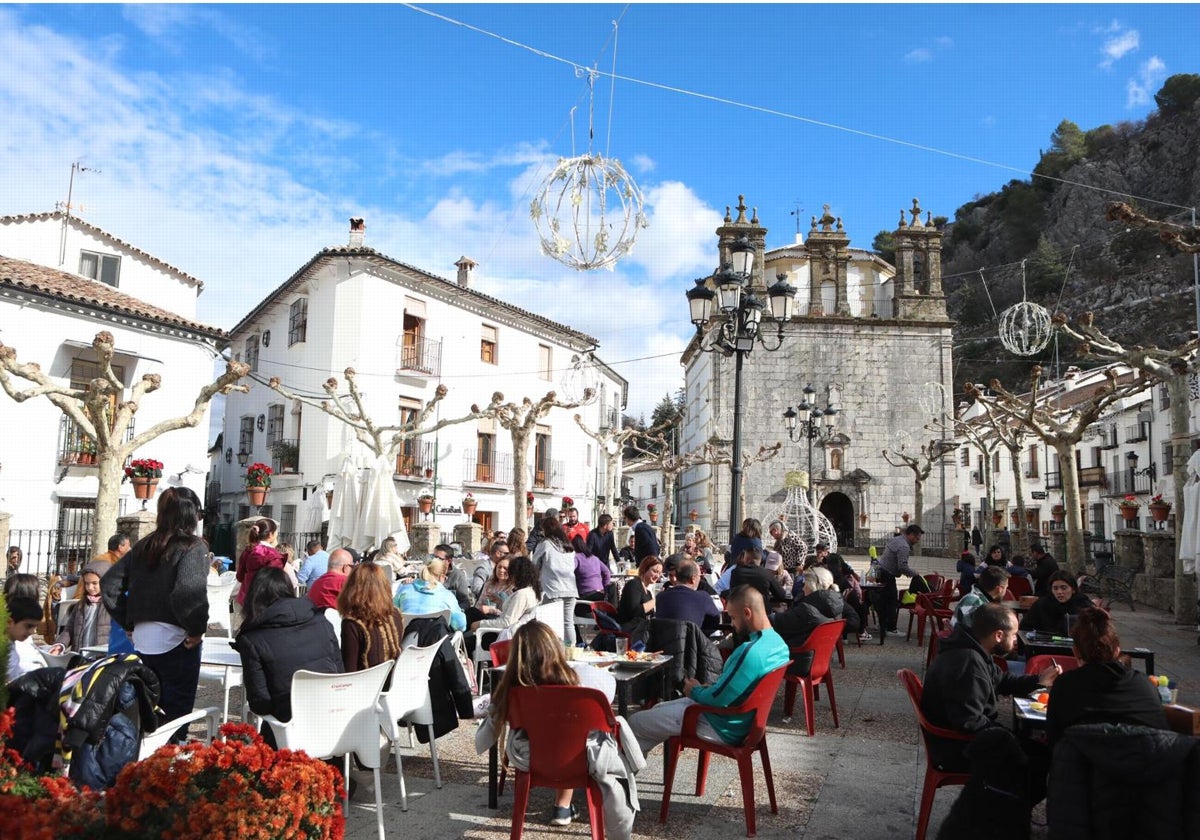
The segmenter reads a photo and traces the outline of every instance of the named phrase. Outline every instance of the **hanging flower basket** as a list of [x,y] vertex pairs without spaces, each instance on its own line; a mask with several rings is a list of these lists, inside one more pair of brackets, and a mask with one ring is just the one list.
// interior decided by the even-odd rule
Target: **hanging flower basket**
[[1166,522],[1171,508],[1171,503],[1164,501],[1161,494],[1157,494],[1152,499],[1148,506],[1154,522]]
[[153,497],[156,492],[158,484],[158,478],[135,477],[130,479],[133,486],[134,495],[135,499],[142,500],[147,500]]
[[431,512],[434,501],[434,497],[430,495],[422,495],[417,499],[418,507],[421,513],[427,514]]
[[469,516],[473,515],[477,507],[477,501],[469,491],[464,497],[462,503],[462,507],[465,514]]
[[262,507],[265,503],[268,493],[268,488],[260,486],[248,486],[246,489],[249,504],[254,507]]
[[647,505],[647,510],[651,524],[656,524],[658,520],[658,514],[656,505],[652,503]]
[[271,477],[274,471],[270,466],[260,462],[257,462],[247,467],[244,482],[247,488],[252,488],[256,487],[267,488],[271,488]]
[[1131,494],[1127,494],[1119,504],[1119,511],[1125,523],[1130,525],[1136,518],[1140,504],[1137,500],[1135,495]]

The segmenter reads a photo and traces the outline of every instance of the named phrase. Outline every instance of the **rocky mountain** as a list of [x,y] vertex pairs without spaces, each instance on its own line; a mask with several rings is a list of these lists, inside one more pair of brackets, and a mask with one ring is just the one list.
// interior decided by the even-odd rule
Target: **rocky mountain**
[[1198,96],[1184,102],[1159,100],[1159,109],[1143,122],[1098,127],[1085,131],[1067,120],[1058,126],[1031,179],[1012,181],[998,192],[979,197],[958,209],[945,230],[943,265],[949,312],[958,323],[955,333],[955,384],[959,394],[965,381],[986,382],[995,376],[1010,387],[1022,387],[1032,365],[1096,364],[1078,360],[1074,347],[1051,344],[1034,357],[1020,357],[1006,351],[999,339],[1000,314],[1025,298],[1074,318],[1086,311],[1094,311],[1098,325],[1114,337],[1135,343],[1167,345],[1177,343],[1197,328],[1192,256],[1173,252],[1160,243],[1156,233],[1105,220],[1105,206],[1123,200],[1152,217],[1191,225],[1193,208],[1200,205],[1200,76],[1187,76]]

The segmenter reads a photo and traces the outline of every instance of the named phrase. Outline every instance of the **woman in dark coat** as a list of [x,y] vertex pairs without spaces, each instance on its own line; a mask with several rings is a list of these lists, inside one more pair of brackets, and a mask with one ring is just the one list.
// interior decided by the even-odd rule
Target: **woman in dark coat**
[[1038,631],[1056,635],[1067,635],[1067,615],[1077,615],[1081,610],[1094,606],[1089,598],[1078,591],[1076,579],[1067,571],[1059,571],[1052,574],[1049,580],[1050,594],[1041,597],[1035,602],[1021,622],[1021,629]]
[[816,626],[844,617],[844,602],[830,571],[823,566],[812,566],[803,574],[803,597],[795,601],[793,606],[787,611],[773,616],[773,626],[791,649],[803,645]]
[[[306,597],[295,598],[291,581],[282,569],[269,567],[257,570],[244,605],[243,621],[234,644],[241,657],[246,698],[250,709],[260,715],[270,715],[286,723],[292,716],[290,693],[293,675],[300,669],[324,673],[343,673],[342,654],[332,626],[321,611]],[[274,747],[274,739],[270,726],[264,723],[262,729],[263,738]]]
[[625,583],[617,609],[617,619],[628,633],[640,628],[642,622],[654,616],[656,601],[650,588],[662,578],[663,566],[659,558],[652,555],[643,559],[638,569],[638,576]]
[[761,537],[761,524],[759,520],[752,518],[748,518],[743,521],[741,530],[734,537],[731,541],[727,555],[727,564],[731,566],[735,565],[746,550],[750,548],[756,549],[760,558],[763,553],[763,545]]
[[1158,692],[1141,673],[1133,670],[1120,660],[1119,638],[1109,614],[1100,609],[1086,608],[1079,613],[1072,632],[1074,653],[1082,666],[1059,675],[1051,688],[1047,712],[1047,733],[1049,744],[1053,747],[1066,728],[1075,724],[1105,723],[1138,725],[1167,730],[1168,725]]

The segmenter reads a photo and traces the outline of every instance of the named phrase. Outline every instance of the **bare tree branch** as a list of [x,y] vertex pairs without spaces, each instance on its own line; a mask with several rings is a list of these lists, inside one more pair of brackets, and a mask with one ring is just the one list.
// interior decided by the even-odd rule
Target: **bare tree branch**
[[1200,227],[1193,225],[1184,225],[1153,219],[1138,211],[1128,204],[1121,202],[1115,202],[1108,205],[1106,209],[1106,220],[1111,221],[1119,221],[1135,227],[1158,231],[1160,240],[1165,244],[1183,253],[1200,253]]

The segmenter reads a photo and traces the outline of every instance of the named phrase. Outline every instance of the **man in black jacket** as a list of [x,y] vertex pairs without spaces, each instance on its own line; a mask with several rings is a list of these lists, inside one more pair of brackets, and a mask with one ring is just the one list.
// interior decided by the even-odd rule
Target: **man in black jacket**
[[[991,658],[995,655],[1003,657],[1014,648],[1018,626],[1015,614],[1005,606],[996,603],[983,605],[974,611],[972,628],[958,627],[939,647],[938,653],[927,673],[921,700],[922,712],[930,723],[940,727],[973,734],[998,723],[997,694],[1016,695],[1028,694],[1038,687],[1051,685],[1062,670],[1055,662],[1037,675],[1015,676],[1001,671]],[[970,766],[962,752],[967,742],[930,738],[930,751],[935,765],[944,770],[966,772]],[[1047,766],[1043,762],[1040,769],[1043,788]],[[1031,755],[1031,783],[1035,772]]]
[[652,527],[641,519],[638,507],[630,505],[623,510],[623,516],[626,523],[631,529],[635,541],[634,548],[635,561],[639,564],[647,556],[660,556],[660,545]]
[[615,571],[620,560],[619,554],[615,546],[615,540],[613,532],[615,527],[612,516],[608,514],[602,514],[598,519],[597,525],[589,534],[587,540],[586,553],[597,557]]
[[761,593],[769,613],[772,606],[788,602],[789,598],[775,575],[761,566],[762,559],[760,551],[754,548],[747,548],[737,560],[738,565],[732,571],[729,584],[730,591],[741,585],[750,585]]
[[1030,576],[1033,580],[1034,588],[1034,594],[1040,597],[1050,594],[1049,581],[1050,576],[1059,569],[1057,562],[1051,555],[1047,553],[1042,545],[1036,543],[1030,547],[1030,558],[1036,564],[1030,572]]

